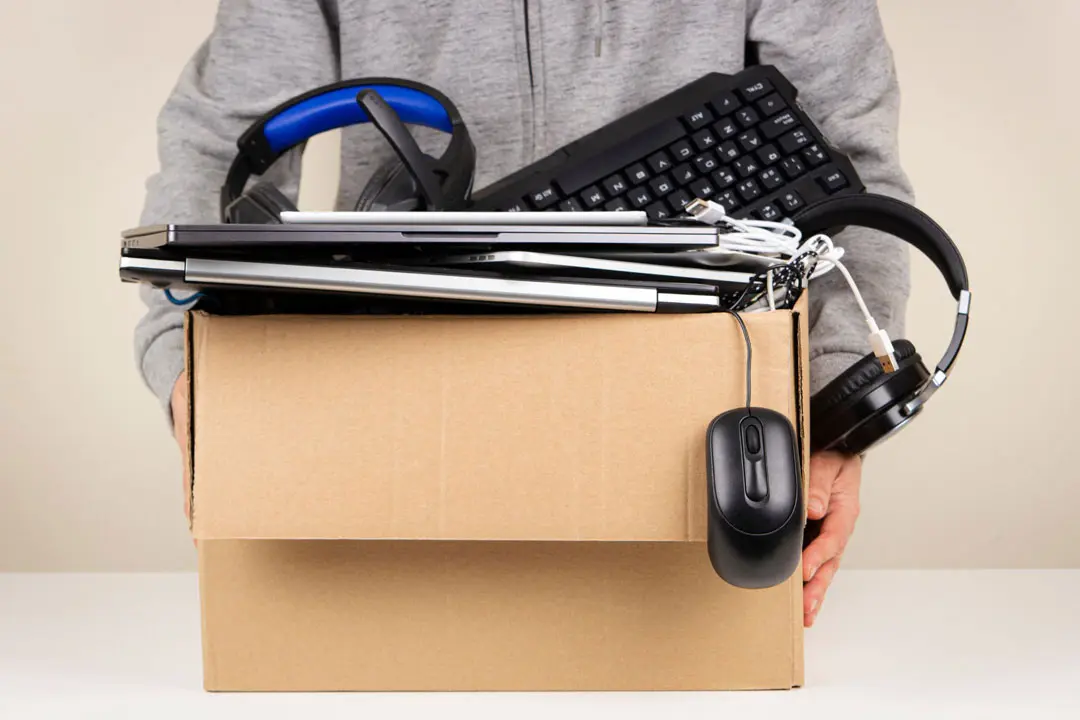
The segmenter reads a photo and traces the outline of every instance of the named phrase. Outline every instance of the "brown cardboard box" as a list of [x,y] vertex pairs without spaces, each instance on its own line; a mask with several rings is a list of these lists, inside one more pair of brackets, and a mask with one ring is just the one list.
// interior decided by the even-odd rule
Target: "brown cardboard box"
[[[791,688],[803,680],[801,572],[774,589],[749,591],[727,586],[712,571],[706,548],[705,430],[712,417],[745,402],[745,347],[737,325],[730,315],[572,315],[517,317],[223,317],[194,312],[187,323],[192,406],[193,532],[198,539],[205,687],[211,690],[617,690]],[[805,439],[806,314],[798,310],[745,315],[753,342],[753,403],[786,412]]]

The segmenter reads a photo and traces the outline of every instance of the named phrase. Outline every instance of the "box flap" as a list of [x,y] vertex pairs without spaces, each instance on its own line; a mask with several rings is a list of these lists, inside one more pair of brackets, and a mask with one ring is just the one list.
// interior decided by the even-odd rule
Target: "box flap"
[[[198,538],[241,538],[705,541],[705,429],[713,417],[745,402],[745,347],[736,320],[727,314],[430,317],[310,316],[222,317],[193,313],[190,332],[194,445],[193,530]],[[796,313],[781,311],[744,315],[753,341],[753,404],[777,409],[796,423],[796,387],[801,357],[796,339],[805,329]]]

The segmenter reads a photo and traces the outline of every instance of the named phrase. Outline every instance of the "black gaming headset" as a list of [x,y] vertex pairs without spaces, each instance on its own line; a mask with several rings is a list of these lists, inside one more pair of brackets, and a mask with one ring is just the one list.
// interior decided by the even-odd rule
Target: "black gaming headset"
[[908,424],[922,409],[929,398],[945,381],[962,345],[967,327],[971,294],[963,258],[951,239],[940,226],[924,213],[911,205],[890,197],[869,193],[833,197],[809,206],[792,219],[805,237],[840,227],[864,227],[892,235],[914,246],[931,260],[944,277],[958,306],[952,340],[932,374],[928,371],[912,343],[899,339],[893,344],[898,368],[888,373],[874,354],[869,354],[833,380],[812,397],[810,412],[811,452],[833,449],[853,454],[861,454]]
[[[390,78],[372,78],[343,81],[319,88],[284,102],[254,122],[237,141],[239,151],[230,168],[219,199],[222,223],[281,223],[280,212],[297,210],[291,201],[267,180],[244,190],[252,175],[260,176],[286,152],[322,132],[370,121],[384,135],[398,157],[375,170],[356,203],[356,210],[453,210],[462,208],[472,191],[475,168],[475,149],[461,115],[451,101],[439,91],[420,83]],[[437,159],[423,153],[405,124],[421,125],[451,134],[443,155]]]

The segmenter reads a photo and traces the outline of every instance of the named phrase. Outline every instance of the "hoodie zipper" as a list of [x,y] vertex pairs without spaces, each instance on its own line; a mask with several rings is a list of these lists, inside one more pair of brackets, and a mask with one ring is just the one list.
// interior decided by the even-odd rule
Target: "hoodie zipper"
[[532,58],[530,25],[529,10],[529,0],[524,0],[524,16],[526,52],[529,76],[531,90],[535,90],[535,82]]

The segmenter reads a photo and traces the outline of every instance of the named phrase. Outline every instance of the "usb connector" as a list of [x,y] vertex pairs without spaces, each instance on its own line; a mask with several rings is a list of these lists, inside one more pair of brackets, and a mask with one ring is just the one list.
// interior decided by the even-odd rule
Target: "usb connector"
[[724,206],[712,201],[695,198],[685,206],[685,211],[697,220],[707,224],[715,226],[720,224],[727,216]]
[[886,331],[882,329],[878,329],[875,323],[868,338],[874,353],[886,373],[896,372],[898,364],[892,343]]

